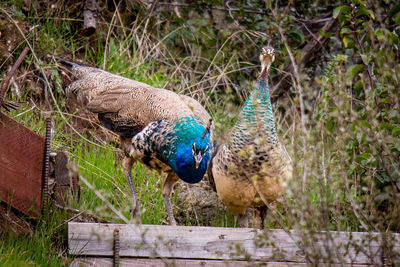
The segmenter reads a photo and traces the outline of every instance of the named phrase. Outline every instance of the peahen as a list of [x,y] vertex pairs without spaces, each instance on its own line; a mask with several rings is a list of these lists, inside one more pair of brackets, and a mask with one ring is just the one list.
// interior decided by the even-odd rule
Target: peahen
[[218,196],[228,209],[239,217],[239,226],[248,228],[247,207],[255,207],[261,215],[261,227],[264,228],[264,220],[268,209],[267,205],[279,197],[292,174],[291,160],[286,151],[284,146],[279,142],[276,130],[267,79],[269,68],[275,57],[275,50],[271,47],[264,47],[260,55],[261,71],[254,89],[245,102],[236,124],[228,136],[226,142],[218,146],[208,172],[215,184]]
[[171,205],[170,195],[175,183],[180,179],[188,183],[197,183],[201,181],[208,167],[214,149],[213,140],[214,133],[211,117],[199,102],[192,98],[164,89],[155,88],[149,85],[104,71],[96,68],[84,66],[58,58],[56,59],[71,71],[76,80],[67,87],[67,93],[76,93],[78,101],[85,105],[88,110],[98,114],[98,119],[104,127],[116,133],[120,136],[121,147],[125,154],[122,165],[133,199],[133,207],[132,212],[140,222],[140,209],[133,183],[131,173],[133,163],[139,161],[152,169],[167,173],[167,177],[163,185],[163,198],[167,209],[169,224],[176,225]]

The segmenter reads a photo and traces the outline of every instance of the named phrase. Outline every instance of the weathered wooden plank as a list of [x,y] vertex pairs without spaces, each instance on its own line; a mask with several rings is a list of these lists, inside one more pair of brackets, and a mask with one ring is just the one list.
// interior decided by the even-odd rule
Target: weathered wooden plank
[[[226,260],[202,260],[180,259],[162,259],[140,258],[120,258],[120,267],[158,267],[168,265],[166,266],[187,267],[197,266],[218,267],[236,267],[255,266],[278,267],[310,266],[306,263],[280,262],[261,262],[257,261],[253,262]],[[104,258],[89,257],[85,258],[77,258],[73,260],[69,267],[90,267],[94,266],[113,267],[114,263],[112,258]],[[345,267],[349,266],[356,267],[364,267],[369,265],[363,264],[364,265],[354,264],[319,264],[320,267],[328,266],[333,267]]]
[[[319,262],[362,264],[380,263],[382,254],[380,234],[376,233],[332,232],[321,232],[317,234],[303,236],[305,232],[287,231],[277,229],[264,231],[247,228],[188,227],[182,226],[142,225],[138,226],[134,225],[102,224],[90,223],[76,223],[72,222],[68,224],[69,248],[69,253],[75,255],[98,256],[113,256],[113,229],[120,229],[120,257],[154,257],[192,259],[219,259],[242,260],[248,258],[261,261],[277,261],[302,263],[311,262],[315,259]],[[392,252],[389,254],[398,258],[400,254],[400,234],[391,234],[387,240]],[[307,244],[301,241],[306,240]]]
[[6,115],[0,112],[0,200],[12,205],[15,208],[30,216],[39,217],[41,212],[42,179],[43,173],[43,166],[45,142],[44,138]]

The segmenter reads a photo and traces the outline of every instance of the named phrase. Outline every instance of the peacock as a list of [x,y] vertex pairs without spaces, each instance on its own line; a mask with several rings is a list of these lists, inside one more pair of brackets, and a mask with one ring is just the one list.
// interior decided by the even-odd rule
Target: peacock
[[269,91],[267,78],[270,67],[275,58],[275,51],[271,46],[263,47],[260,55],[261,71],[254,89],[245,102],[236,124],[227,137],[225,142],[218,145],[208,173],[210,180],[214,180],[215,185],[218,196],[228,209],[238,216],[239,226],[248,228],[247,207],[255,207],[261,218],[261,227],[264,228],[264,221],[268,209],[267,205],[279,197],[292,176],[292,169],[291,160],[284,146],[278,140]]
[[189,183],[197,183],[201,181],[205,174],[214,150],[214,128],[211,117],[200,103],[191,97],[178,94],[166,89],[155,88],[147,84],[136,81],[95,68],[57,58],[56,59],[71,71],[75,79],[66,89],[67,94],[75,93],[79,102],[84,105],[91,112],[98,114],[98,119],[104,127],[118,134],[120,138],[120,145],[125,155],[122,161],[122,166],[132,197],[132,214],[140,223],[140,209],[132,179],[132,166],[136,161],[140,161],[148,167],[167,174],[162,191],[163,198],[167,211],[170,225],[176,225],[171,205],[170,196],[174,185],[179,179]]

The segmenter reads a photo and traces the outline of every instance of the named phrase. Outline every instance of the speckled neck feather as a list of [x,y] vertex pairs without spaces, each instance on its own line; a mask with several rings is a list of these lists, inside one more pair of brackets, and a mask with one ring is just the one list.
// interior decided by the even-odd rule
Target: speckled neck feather
[[259,130],[265,134],[267,138],[268,143],[273,144],[277,143],[278,141],[271,102],[269,89],[268,86],[268,82],[260,78],[264,76],[260,76],[260,77],[256,84],[254,89],[249,96],[244,105],[239,116],[239,119],[235,127],[240,131],[250,131],[251,128]]

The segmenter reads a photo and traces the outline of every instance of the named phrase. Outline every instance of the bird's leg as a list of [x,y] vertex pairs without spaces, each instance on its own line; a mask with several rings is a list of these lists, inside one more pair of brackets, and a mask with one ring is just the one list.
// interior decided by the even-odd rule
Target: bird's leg
[[163,188],[163,199],[166,206],[167,211],[168,215],[168,218],[170,225],[177,225],[174,217],[170,199],[171,192],[175,183],[180,179],[174,174],[170,173],[169,173],[164,183]]
[[268,207],[267,206],[263,206],[261,207],[260,208],[260,215],[261,225],[261,229],[264,229],[265,227],[265,221],[268,210]]
[[261,224],[260,213],[260,209],[259,207],[255,207],[253,208],[252,209],[252,213],[253,223],[252,227],[257,229],[261,229]]
[[125,156],[122,162],[123,171],[128,183],[129,188],[132,196],[132,206],[131,217],[136,217],[137,222],[141,224],[140,207],[137,198],[135,190],[133,184],[131,173],[133,163],[133,159],[130,157]]
[[244,228],[248,228],[248,223],[247,208],[245,212],[243,213],[245,214],[239,214],[238,217],[238,221],[239,227]]
[[256,207],[254,208],[253,217],[253,227],[256,228],[260,229],[264,229],[265,224],[265,220],[268,208],[267,206],[259,206],[261,207]]

